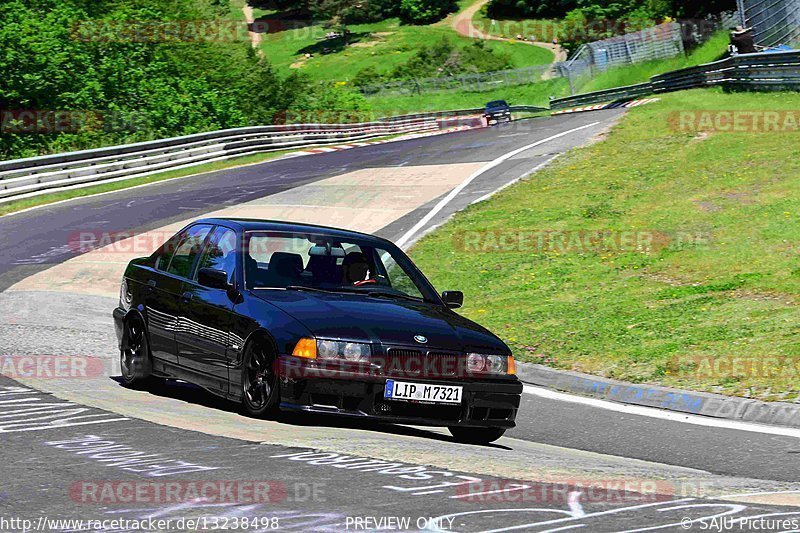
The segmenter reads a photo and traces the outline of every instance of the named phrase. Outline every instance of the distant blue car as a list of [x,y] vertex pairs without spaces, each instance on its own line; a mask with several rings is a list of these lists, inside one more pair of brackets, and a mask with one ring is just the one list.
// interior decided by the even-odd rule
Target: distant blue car
[[486,106],[484,116],[488,124],[504,122],[512,122],[512,115],[510,105],[504,100],[497,100],[488,103]]

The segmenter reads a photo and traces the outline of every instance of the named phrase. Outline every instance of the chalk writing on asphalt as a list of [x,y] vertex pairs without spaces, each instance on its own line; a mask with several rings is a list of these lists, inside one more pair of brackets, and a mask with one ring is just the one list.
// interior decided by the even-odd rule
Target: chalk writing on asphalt
[[14,386],[10,387],[0,387],[0,433],[7,433],[61,429],[69,427],[109,423],[129,420],[116,414],[104,412],[64,401],[58,400],[51,396],[29,388]]

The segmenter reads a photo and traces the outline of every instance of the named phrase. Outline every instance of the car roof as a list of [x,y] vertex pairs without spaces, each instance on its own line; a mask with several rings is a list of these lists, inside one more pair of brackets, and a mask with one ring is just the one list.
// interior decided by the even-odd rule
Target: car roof
[[369,234],[343,229],[311,224],[282,221],[251,219],[245,218],[208,218],[197,220],[194,224],[220,224],[229,226],[234,225],[245,231],[274,231],[298,233],[323,234],[342,239],[356,238],[362,241],[370,241],[376,244],[392,243],[391,241]]

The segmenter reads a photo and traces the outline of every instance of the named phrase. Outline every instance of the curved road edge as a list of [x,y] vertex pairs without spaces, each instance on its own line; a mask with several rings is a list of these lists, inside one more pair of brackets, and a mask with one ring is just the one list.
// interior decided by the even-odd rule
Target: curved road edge
[[518,362],[517,367],[518,376],[524,383],[583,397],[674,412],[746,423],[789,428],[800,428],[800,404],[784,402],[766,402],[744,398],[672,388],[649,384],[635,384],[572,371],[559,370],[532,363]]

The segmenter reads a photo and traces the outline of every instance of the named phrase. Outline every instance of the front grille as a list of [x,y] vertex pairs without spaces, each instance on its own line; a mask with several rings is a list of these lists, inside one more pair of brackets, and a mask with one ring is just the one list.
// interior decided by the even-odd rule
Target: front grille
[[462,358],[456,354],[407,348],[389,348],[384,356],[373,357],[373,362],[377,363],[384,375],[393,376],[427,377],[431,378],[442,377],[451,377],[457,375]]
[[488,421],[492,420],[499,421],[505,421],[511,419],[514,414],[514,410],[509,408],[499,408],[477,407],[472,407],[470,414],[470,419],[477,421]]
[[429,420],[444,420],[456,422],[462,420],[462,414],[464,409],[462,405],[436,405],[405,402],[381,402],[376,405],[376,414],[384,416],[390,416],[408,418],[423,418]]

